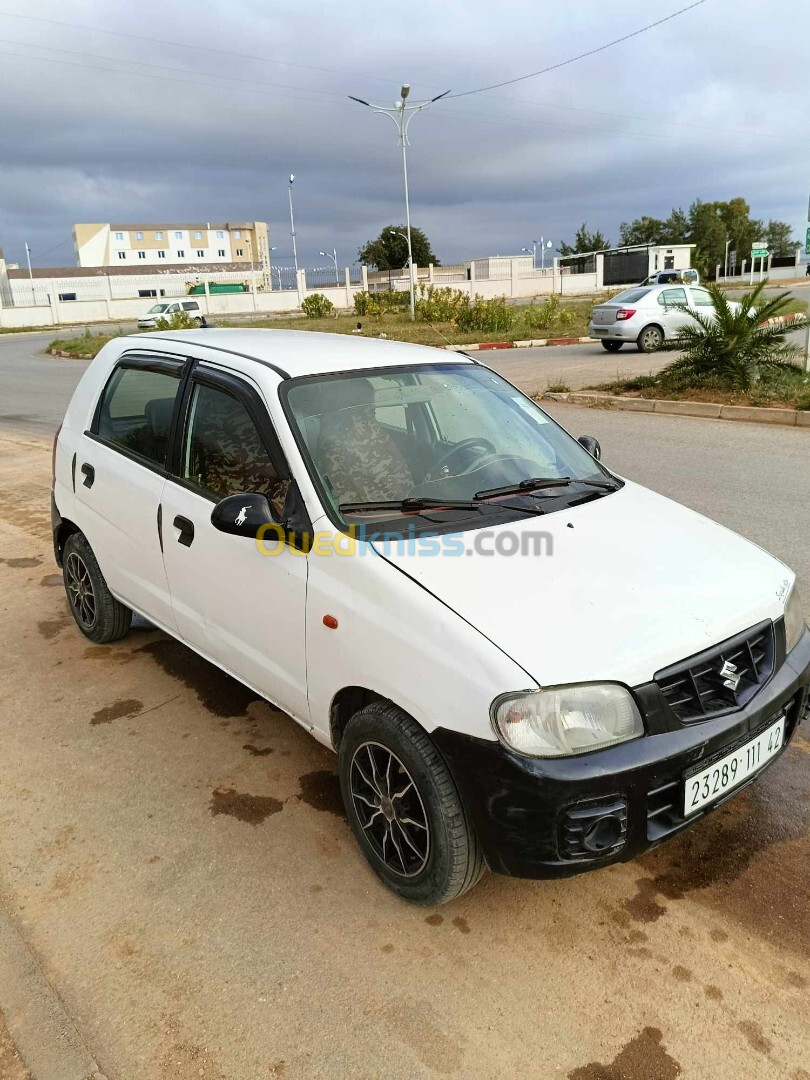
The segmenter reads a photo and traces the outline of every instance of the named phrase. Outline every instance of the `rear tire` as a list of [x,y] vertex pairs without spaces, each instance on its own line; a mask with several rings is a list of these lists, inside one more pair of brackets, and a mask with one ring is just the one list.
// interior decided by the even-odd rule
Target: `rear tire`
[[622,348],[623,342],[619,341],[611,341],[602,339],[601,343],[603,348],[607,351],[613,353],[618,352]]
[[662,344],[664,340],[664,336],[662,330],[657,325],[651,324],[644,328],[639,335],[637,341],[637,345],[640,352],[645,353],[655,352]]
[[410,902],[426,905],[439,905],[462,895],[478,881],[485,868],[481,850],[447,766],[427,734],[414,720],[394,705],[375,701],[352,716],[344,732],[339,751],[340,783],[348,820],[357,841],[372,869],[393,892]]
[[106,644],[122,638],[129,630],[133,612],[114,598],[110,592],[91,547],[83,534],[78,532],[71,535],[65,543],[63,554],[63,576],[69,607],[78,627],[87,638],[97,644]]

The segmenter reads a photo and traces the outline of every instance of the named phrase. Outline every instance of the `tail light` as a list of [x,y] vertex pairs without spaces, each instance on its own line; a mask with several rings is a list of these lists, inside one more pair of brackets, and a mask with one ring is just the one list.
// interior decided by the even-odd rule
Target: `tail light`
[[60,424],[59,428],[56,430],[53,441],[52,454],[52,482],[55,483],[56,473],[56,457],[58,441],[62,425]]
[[617,312],[616,317],[616,321],[624,321],[633,317],[636,313],[636,309],[620,308]]

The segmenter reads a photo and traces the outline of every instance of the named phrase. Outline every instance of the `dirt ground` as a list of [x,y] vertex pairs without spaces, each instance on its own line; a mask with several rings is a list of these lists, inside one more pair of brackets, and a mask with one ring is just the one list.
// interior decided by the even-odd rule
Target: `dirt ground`
[[[52,557],[48,524],[49,446],[3,435],[0,439],[0,900],[108,1080],[252,1080],[258,1078],[562,1077],[571,1080],[673,1080],[677,1077],[810,1080],[807,998],[810,985],[810,891],[808,887],[810,764],[806,729],[771,771],[696,828],[639,861],[561,882],[526,882],[488,875],[470,895],[434,912],[406,905],[385,891],[365,866],[342,814],[333,757],[282,714],[166,636],[139,622],[127,638],[111,647],[91,646],[74,628]],[[0,1078],[24,1080],[26,1073],[0,1021]],[[24,1019],[3,1007],[7,974],[0,970],[0,1013],[12,1033]]]

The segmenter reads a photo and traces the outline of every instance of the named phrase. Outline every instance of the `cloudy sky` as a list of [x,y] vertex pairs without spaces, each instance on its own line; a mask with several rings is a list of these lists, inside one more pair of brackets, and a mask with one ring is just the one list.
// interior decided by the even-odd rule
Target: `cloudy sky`
[[[411,82],[413,100],[451,89],[456,94],[530,73],[585,52],[677,10],[690,0],[584,0],[563,4],[540,0],[323,1],[249,0],[0,0],[0,244],[8,259],[24,263],[24,242],[30,243],[35,266],[73,264],[70,229],[73,222],[267,219],[279,262],[291,255],[286,185],[292,170],[300,262],[320,266],[319,250],[336,248],[342,265],[355,260],[358,246],[404,216],[399,153],[392,123],[347,100],[349,94],[392,105],[403,81]],[[702,5],[640,36],[555,71],[501,89],[441,101],[413,120],[409,158],[413,222],[425,229],[442,261],[517,251],[535,238],[570,239],[583,219],[617,241],[619,222],[645,213],[663,217],[673,205],[743,195],[757,217],[787,220],[803,237],[810,184],[807,153],[810,29],[809,0],[706,0]]]

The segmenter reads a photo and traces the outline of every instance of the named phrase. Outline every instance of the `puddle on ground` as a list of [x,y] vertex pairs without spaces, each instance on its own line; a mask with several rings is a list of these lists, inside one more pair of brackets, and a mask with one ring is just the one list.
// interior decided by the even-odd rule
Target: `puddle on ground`
[[345,817],[344,807],[338,775],[332,771],[324,770],[316,770],[300,777],[299,781],[301,786],[300,799],[308,805],[319,811],[330,813],[339,817]]
[[152,657],[166,673],[180,681],[196,693],[200,703],[214,715],[223,718],[241,717],[247,715],[248,705],[258,699],[257,694],[201,657],[196,653],[173,639],[164,638],[141,646],[136,652]]
[[568,1074],[569,1080],[653,1080],[676,1080],[682,1073],[681,1067],[666,1051],[662,1043],[662,1031],[653,1027],[645,1027],[638,1035],[624,1046],[610,1063],[593,1062],[575,1069]]
[[263,822],[266,818],[281,811],[284,804],[278,799],[268,796],[260,796],[237,792],[233,789],[215,789],[212,793],[209,810],[212,816],[224,814],[235,818],[240,821],[256,826]]
[[58,618],[49,620],[42,620],[37,623],[37,629],[41,636],[46,640],[51,640],[69,625],[69,618],[62,616]]
[[[639,922],[652,922],[664,915],[668,901],[677,901],[688,895],[756,931],[768,940],[806,955],[810,948],[810,864],[807,835],[810,824],[810,782],[805,755],[791,747],[760,780],[688,830],[636,862],[653,876],[638,879],[636,894],[624,902],[625,911]],[[724,931],[714,930],[711,937],[722,942]]]
[[468,934],[471,932],[469,924],[466,918],[459,916],[453,918],[452,923],[461,933]]
[[142,711],[143,703],[136,699],[123,699],[95,711],[90,721],[90,725],[108,724],[115,720],[127,717],[131,717]]
[[261,748],[261,749],[252,744],[244,744],[243,749],[247,750],[251,755],[257,757],[266,756],[274,753],[274,749],[271,747]]
[[[28,558],[14,558],[6,559],[0,558],[0,564],[4,564],[12,568],[32,568],[41,565],[42,561],[42,557],[30,557]],[[60,581],[61,584],[61,576]]]
[[63,585],[63,578],[61,573],[53,573],[44,576],[40,582],[40,586],[47,587],[57,587]]

